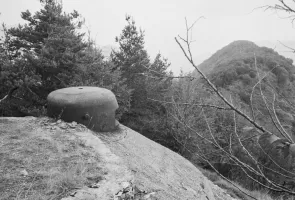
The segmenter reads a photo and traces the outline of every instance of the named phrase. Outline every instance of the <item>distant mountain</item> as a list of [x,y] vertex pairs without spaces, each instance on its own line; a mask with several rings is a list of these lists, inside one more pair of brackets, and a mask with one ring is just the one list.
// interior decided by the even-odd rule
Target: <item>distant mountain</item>
[[254,53],[257,58],[267,61],[268,60],[275,62],[279,61],[279,64],[284,65],[288,65],[286,66],[292,65],[293,61],[292,59],[284,57],[277,52],[271,48],[265,47],[260,47],[254,43],[249,41],[243,40],[238,40],[240,41],[235,41],[226,46],[219,50],[215,53],[209,58],[199,65],[199,67],[205,74],[209,74],[212,70],[216,71],[217,69],[230,68],[229,66],[236,67],[235,64],[242,65],[234,62],[237,61],[245,61],[250,60],[254,61]]
[[[225,65],[230,61],[235,60],[239,60],[247,57],[248,58],[254,58],[254,52],[256,55],[259,51],[262,55],[269,55],[270,52],[275,54],[276,56],[280,55],[271,49],[264,47],[261,48],[254,43],[249,41],[241,40],[238,41],[235,41],[226,46],[219,50],[215,53],[209,58],[199,65],[200,69],[204,71],[205,73],[209,73],[214,69],[219,66],[221,66]],[[261,52],[261,51],[265,51],[265,52]]]
[[[264,40],[260,41],[255,41],[256,44],[261,47],[266,47],[274,49],[277,52],[281,55],[287,58],[291,58],[294,62],[295,60],[295,52],[291,50],[294,49],[295,49],[295,41],[285,40],[280,41],[268,40]],[[291,48],[293,49],[290,49]]]
[[[284,57],[274,50],[266,47],[260,47],[253,42],[240,40],[242,41],[235,41],[219,50],[208,59],[198,66],[219,89],[230,91],[237,98],[239,98],[242,106],[247,109],[251,106],[250,98],[253,87],[258,82],[258,72],[261,77],[267,74],[267,75],[262,82],[262,91],[268,101],[272,101],[274,94],[276,98],[276,111],[283,124],[289,127],[294,123],[295,110],[290,109],[286,103],[293,105],[295,105],[295,101],[293,97],[295,96],[295,67],[292,59]],[[258,117],[264,123],[268,123],[265,116],[268,116],[268,112],[266,106],[265,106],[258,87],[257,87],[254,94],[254,109],[258,111]],[[256,58],[256,67],[255,64],[255,56]]]

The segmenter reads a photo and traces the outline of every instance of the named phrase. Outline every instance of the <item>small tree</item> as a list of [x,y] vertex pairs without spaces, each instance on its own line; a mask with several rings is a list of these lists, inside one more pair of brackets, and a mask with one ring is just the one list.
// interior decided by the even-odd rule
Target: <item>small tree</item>
[[127,24],[122,31],[120,36],[116,37],[116,41],[119,45],[119,49],[113,51],[110,57],[111,62],[114,64],[114,70],[118,70],[121,71],[121,78],[124,79],[128,89],[132,90],[131,99],[131,108],[129,112],[124,114],[121,119],[122,123],[152,139],[157,141],[167,146],[167,142],[164,138],[169,129],[165,107],[158,103],[149,100],[155,98],[162,101],[166,96],[171,85],[171,79],[167,80],[168,73],[167,69],[170,65],[166,58],[162,58],[162,54],[158,54],[155,59],[151,61],[144,47],[144,32],[136,27],[135,21],[130,16],[126,16],[126,20]]
[[4,29],[5,39],[1,44],[7,53],[11,65],[6,72],[10,74],[5,76],[4,84],[9,84],[12,80],[12,85],[16,85],[21,87],[18,93],[25,98],[21,102],[26,101],[33,106],[43,106],[48,93],[55,89],[67,86],[72,84],[79,80],[78,76],[80,70],[78,64],[85,55],[84,51],[87,45],[83,40],[84,34],[78,33],[83,23],[77,10],[70,14],[64,13],[62,9],[62,4],[57,1],[50,0],[41,1],[43,8],[32,15],[30,11],[22,12],[21,17],[28,23],[8,29]]
[[79,61],[84,55],[83,51],[84,51],[87,45],[83,40],[84,35],[78,32],[84,22],[81,21],[79,13],[75,11],[69,14],[63,12],[61,3],[53,0],[46,0],[42,1],[43,7],[44,8],[32,15],[28,10],[22,13],[21,17],[29,23],[7,30],[7,34],[9,35],[9,50],[14,57],[22,58],[27,61],[27,65],[39,75],[41,79],[42,89],[47,89],[47,91],[62,87],[71,84],[75,75],[77,75],[79,70],[78,65]]
[[121,70],[122,76],[126,81],[128,88],[133,90],[132,95],[132,100],[131,107],[137,107],[143,105],[147,97],[146,84],[144,76],[142,74],[146,72],[147,70],[146,66],[149,66],[150,61],[147,52],[144,48],[144,32],[141,30],[138,31],[134,20],[132,20],[130,16],[126,16],[126,20],[127,24],[122,31],[121,35],[118,37],[116,37],[116,42],[119,43],[119,50],[117,51],[113,50],[110,57],[115,66],[114,68]]
[[[94,46],[96,45],[89,45],[85,51],[85,56],[82,63],[80,67],[82,69],[81,76],[81,81],[80,79],[81,84],[89,86],[96,86],[106,88],[114,92],[116,96],[119,106],[117,113],[117,118],[120,119],[123,114],[129,111],[130,107],[130,102],[131,90],[127,88],[124,78],[121,78],[121,71],[118,69],[114,69],[114,65],[111,61],[105,60],[99,49]],[[95,43],[90,41],[91,44]]]

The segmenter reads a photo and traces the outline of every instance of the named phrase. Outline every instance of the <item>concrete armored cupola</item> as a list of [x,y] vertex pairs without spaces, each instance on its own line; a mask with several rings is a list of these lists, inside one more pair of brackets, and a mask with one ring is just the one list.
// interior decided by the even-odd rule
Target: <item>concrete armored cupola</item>
[[83,124],[89,128],[95,131],[111,131],[116,129],[117,123],[115,116],[115,112],[118,107],[118,104],[115,95],[109,90],[103,88],[95,87],[86,87],[73,87],[61,89],[54,91],[49,94],[47,98],[48,103],[47,112],[47,116],[55,118],[59,118],[67,122],[75,121],[75,122]]

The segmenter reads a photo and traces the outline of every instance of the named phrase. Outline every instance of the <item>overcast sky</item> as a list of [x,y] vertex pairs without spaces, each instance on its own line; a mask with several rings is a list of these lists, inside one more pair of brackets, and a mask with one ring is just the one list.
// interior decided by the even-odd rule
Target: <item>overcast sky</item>
[[[174,39],[179,34],[184,36],[185,30],[185,24],[184,17],[188,18],[188,22],[193,22],[201,16],[207,17],[197,23],[193,31],[193,39],[197,41],[193,45],[193,53],[197,63],[202,61],[219,49],[233,41],[237,40],[264,41],[274,41],[270,43],[275,45],[275,41],[292,41],[295,35],[295,31],[289,19],[282,19],[286,15],[269,11],[266,12],[262,9],[252,10],[258,7],[266,5],[273,5],[279,0],[63,0],[64,10],[70,12],[74,9],[81,13],[86,20],[86,24],[91,31],[92,36],[96,41],[99,46],[111,45],[116,46],[115,37],[119,35],[125,25],[125,15],[128,14],[132,16],[138,26],[145,30],[145,46],[149,54],[152,58],[159,52],[172,63],[171,70],[178,74],[181,68],[185,71],[192,69],[182,54]],[[33,12],[37,11],[41,7],[38,0],[0,0],[0,22],[12,26],[23,23],[20,17],[20,12],[28,9]]]

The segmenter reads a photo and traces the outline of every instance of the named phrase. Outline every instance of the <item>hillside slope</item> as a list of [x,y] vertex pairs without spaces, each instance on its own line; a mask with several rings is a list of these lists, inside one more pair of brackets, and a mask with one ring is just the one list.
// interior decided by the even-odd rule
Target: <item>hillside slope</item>
[[[186,159],[168,149],[121,125],[118,131],[110,133],[95,133],[78,124],[72,123],[70,124],[45,118],[24,117],[26,118],[0,118],[0,158],[1,162],[0,173],[0,199],[12,199],[16,198],[25,199],[60,199],[68,200],[115,199],[127,199],[127,195],[133,195],[135,199],[165,199],[170,200],[177,199],[181,200],[188,199],[221,200],[232,199],[231,197],[203,176],[201,172]],[[81,181],[84,178],[88,180]]]
[[[264,77],[262,82],[261,89],[267,100],[270,104],[275,94],[275,111],[280,120],[289,132],[291,132],[292,124],[295,125],[294,120],[295,110],[289,108],[293,108],[295,104],[294,98],[295,92],[295,67],[292,60],[282,56],[272,49],[265,47],[258,47],[255,43],[248,41],[235,41],[226,46],[218,51],[200,65],[198,66],[218,88],[224,90],[229,91],[233,94],[244,109],[249,111],[251,104],[251,92],[253,95],[253,108],[257,113],[257,119],[261,121],[264,125],[268,122],[268,126],[272,126],[270,120],[264,116],[269,114],[263,100],[259,89],[260,87],[256,84],[260,78]],[[253,92],[254,85],[255,87]]]
[[216,52],[209,58],[199,65],[200,69],[208,74],[214,70],[218,68],[224,67],[226,65],[233,63],[233,61],[239,61],[250,62],[248,59],[254,60],[254,53],[260,59],[264,60],[269,60],[274,62],[278,62],[278,64],[285,65],[286,67],[292,65],[293,61],[280,55],[274,50],[270,48],[257,46],[256,44],[250,41],[242,40],[238,40],[240,41],[235,41],[224,47]]
[[[247,116],[247,118],[233,112],[209,86],[205,80],[200,78],[193,81],[189,79],[178,79],[174,85],[175,105],[171,111],[172,115],[171,124],[181,123],[180,132],[190,139],[183,137],[188,151],[187,156],[193,163],[207,169],[213,168],[205,162],[197,155],[203,154],[221,174],[252,191],[257,190],[261,191],[266,189],[265,185],[270,184],[267,179],[279,184],[287,185],[290,191],[294,191],[295,186],[293,177],[290,181],[283,178],[286,177],[284,170],[294,172],[294,163],[292,145],[295,140],[295,67],[292,60],[280,55],[272,49],[258,46],[251,41],[236,41],[221,49],[200,65],[198,66],[226,99]],[[256,171],[250,178],[248,173],[244,171],[243,164],[268,169],[263,173]],[[255,128],[254,123],[249,123],[249,118],[262,127],[263,131]],[[274,193],[274,199],[280,198],[281,193]],[[267,150],[269,143],[273,152]],[[263,136],[262,132],[270,133]],[[276,138],[268,141],[269,137]],[[242,163],[237,163],[237,159]]]

